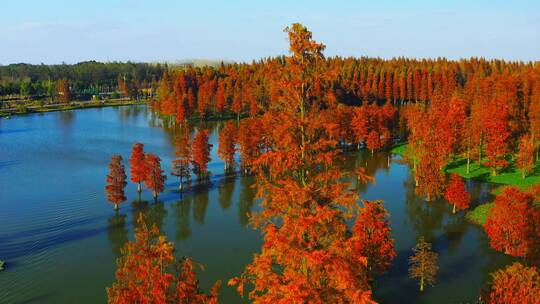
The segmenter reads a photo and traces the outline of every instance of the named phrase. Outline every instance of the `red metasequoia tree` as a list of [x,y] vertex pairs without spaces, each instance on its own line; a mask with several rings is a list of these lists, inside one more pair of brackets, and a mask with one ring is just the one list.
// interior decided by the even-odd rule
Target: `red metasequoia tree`
[[225,165],[225,171],[228,171],[234,169],[235,161],[235,155],[236,147],[235,149],[236,137],[236,133],[237,131],[234,123],[229,121],[225,123],[224,127],[221,130],[219,134],[218,156],[224,161]]
[[424,286],[428,284],[434,286],[439,268],[437,264],[438,254],[432,251],[432,247],[430,243],[426,242],[422,236],[418,242],[413,249],[414,254],[409,258],[410,267],[409,270],[409,276],[419,280],[419,286],[421,293],[424,289]]
[[239,145],[240,161],[240,166],[243,170],[245,174],[247,174],[253,163],[261,154],[260,147],[262,132],[261,125],[262,121],[256,118],[248,118],[241,121],[238,129],[238,133],[237,140]]
[[522,192],[518,189],[513,187],[507,187],[502,194],[499,194],[495,199],[493,208],[489,211],[484,228],[488,236],[491,247],[506,254],[514,256],[526,256],[531,249],[533,242],[533,232],[538,223],[534,223],[535,219],[533,206],[534,196],[528,193]]
[[531,136],[525,135],[519,139],[517,160],[516,161],[516,167],[522,171],[522,178],[525,179],[526,175],[532,172],[534,168],[535,158],[535,154],[534,156],[535,151],[534,142]]
[[488,161],[484,164],[492,169],[492,175],[496,175],[499,169],[504,167],[508,164],[506,157],[509,151],[508,148],[508,140],[511,135],[508,126],[508,114],[507,105],[499,103],[493,102],[488,104],[486,111],[489,113],[485,116],[484,129],[487,131],[486,136],[486,154]]
[[148,153],[145,158],[145,165],[147,169],[147,173],[144,180],[145,187],[153,191],[153,195],[154,199],[157,199],[158,193],[163,192],[164,188],[164,184],[167,177],[162,173],[164,172],[161,167],[161,159],[157,156],[153,154]]
[[540,273],[536,267],[527,267],[517,262],[502,270],[498,270],[492,274],[493,280],[486,295],[482,298],[488,304],[520,304],[524,303],[531,304],[540,304]]
[[195,136],[193,141],[192,148],[192,155],[193,171],[197,176],[199,180],[206,179],[208,176],[207,166],[211,159],[210,156],[210,152],[212,145],[208,143],[209,139],[209,130],[199,130]]
[[444,195],[449,204],[453,205],[452,213],[455,214],[457,210],[461,210],[469,208],[470,196],[466,190],[465,185],[461,177],[457,174],[452,174],[450,177],[450,181],[447,187]]
[[174,255],[174,245],[165,238],[154,224],[150,229],[145,223],[142,213],[137,221],[139,226],[135,229],[135,242],[128,241],[121,250],[122,256],[117,260],[116,279],[112,286],[107,288],[108,304],[129,304],[133,303],[146,304],[156,303],[165,304],[172,303],[217,304],[220,282],[215,283],[210,295],[202,294],[194,269],[197,265],[190,259],[186,258],[176,261]]
[[366,139],[366,146],[370,151],[373,156],[374,150],[377,150],[382,147],[381,146],[380,136],[378,132],[374,130],[370,132],[369,133]]
[[364,208],[360,209],[356,224],[353,229],[354,234],[353,241],[359,242],[360,254],[367,258],[367,268],[371,276],[382,274],[386,272],[391,266],[393,260],[396,255],[394,248],[394,242],[391,236],[391,232],[390,223],[388,219],[389,214],[382,204],[382,201],[363,201]]
[[119,155],[113,155],[110,164],[108,165],[109,173],[106,177],[106,182],[107,184],[105,188],[107,193],[107,197],[108,201],[115,205],[114,206],[115,210],[118,210],[120,204],[126,200],[124,189],[127,184],[126,180],[127,178],[125,171],[124,165],[122,163],[122,157]]
[[315,68],[316,61],[323,60],[322,50],[325,46],[312,40],[311,32],[299,23],[285,29],[289,36],[291,56],[286,57],[286,63],[274,74],[273,85],[281,91],[276,94],[273,106],[264,115],[264,143],[270,145],[253,164],[252,170],[256,175],[258,197],[262,210],[251,217],[251,223],[262,230],[264,242],[260,253],[255,254],[253,261],[241,276],[230,280],[229,284],[237,286],[238,291],[242,294],[246,285],[253,286],[248,297],[255,303],[373,303],[367,273],[368,259],[361,254],[361,246],[345,221],[355,216],[354,210],[358,197],[342,179],[344,174],[333,165],[338,153],[335,149],[339,129],[332,116],[336,104],[323,92],[329,88],[325,72]]
[[138,184],[137,191],[140,193],[142,190],[141,184],[145,179],[147,172],[145,165],[146,164],[145,160],[144,145],[141,143],[135,143],[133,146],[131,155],[130,160],[130,169],[131,181]]
[[189,180],[190,176],[190,164],[191,156],[190,135],[190,131],[187,126],[183,130],[183,132],[175,138],[174,143],[175,149],[174,153],[175,159],[172,160],[172,170],[171,175],[179,177],[179,191],[183,190],[183,180]]

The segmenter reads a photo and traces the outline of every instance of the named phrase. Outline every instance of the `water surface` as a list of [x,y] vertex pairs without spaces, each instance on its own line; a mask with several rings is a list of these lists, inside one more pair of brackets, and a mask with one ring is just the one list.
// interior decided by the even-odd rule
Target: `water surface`
[[[211,129],[212,161],[209,166],[212,176],[210,185],[190,187],[182,196],[176,189],[179,182],[170,175],[164,192],[155,204],[149,192],[144,190],[140,198],[131,182],[126,189],[128,199],[116,214],[106,200],[104,189],[107,166],[112,154],[122,154],[126,167],[132,144],[137,141],[145,143],[145,150],[160,155],[165,172],[169,173],[174,149],[173,139],[178,130],[165,124],[143,106],[128,106],[47,113],[13,117],[0,123],[0,258],[8,263],[8,269],[0,274],[0,303],[106,303],[105,287],[110,286],[114,279],[115,261],[124,242],[133,238],[134,221],[141,212],[161,229],[176,246],[178,256],[188,255],[206,266],[199,276],[203,288],[207,289],[217,280],[222,280],[221,303],[239,303],[243,300],[225,283],[232,277],[240,273],[261,245],[261,238],[258,232],[247,226],[247,214],[256,208],[251,177],[228,177],[223,174],[223,164],[217,156],[218,123],[206,125]],[[415,195],[409,167],[393,155],[389,165],[387,153],[374,154],[354,152],[348,153],[346,168],[363,166],[377,179],[375,184],[354,186],[365,199],[383,199],[390,213],[397,257],[391,270],[375,282],[375,299],[383,303],[473,303],[490,272],[508,263],[509,259],[491,250],[481,229],[467,223],[461,214],[452,216],[450,207],[442,201],[426,203]],[[420,294],[416,283],[407,277],[407,260],[416,239],[425,236],[440,255],[440,270],[437,285]],[[475,203],[489,199],[490,184],[467,182]]]

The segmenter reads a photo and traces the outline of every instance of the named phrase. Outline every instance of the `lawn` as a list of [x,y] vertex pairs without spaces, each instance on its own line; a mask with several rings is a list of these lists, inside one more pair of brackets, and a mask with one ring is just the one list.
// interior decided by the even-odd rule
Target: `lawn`
[[494,205],[494,203],[487,203],[479,205],[477,207],[467,212],[465,216],[466,219],[475,224],[483,226],[486,222],[488,213]]

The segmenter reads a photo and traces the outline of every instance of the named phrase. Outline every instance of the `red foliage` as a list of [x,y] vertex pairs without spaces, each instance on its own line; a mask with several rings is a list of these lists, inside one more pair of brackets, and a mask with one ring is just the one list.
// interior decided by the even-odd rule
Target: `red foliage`
[[531,230],[535,228],[538,224],[533,221],[535,218],[532,205],[533,197],[531,194],[523,192],[513,187],[509,187],[504,190],[504,192],[497,196],[494,203],[494,207],[489,211],[484,228],[489,238],[491,247],[497,250],[513,256],[525,256],[530,249],[533,241]]
[[172,175],[179,177],[179,190],[182,190],[184,180],[189,180],[190,176],[191,147],[190,144],[190,128],[186,125],[181,134],[175,138],[174,142],[175,150],[174,154],[175,158],[172,162]]
[[493,278],[493,281],[487,294],[485,297],[485,303],[490,304],[520,304],[524,303],[533,304],[540,304],[540,273],[536,267],[526,267],[519,263],[514,263],[503,270],[499,270],[492,274]]
[[396,254],[394,250],[394,242],[391,236],[390,222],[388,220],[388,213],[382,204],[382,201],[364,201],[364,208],[360,209],[356,223],[353,229],[353,237],[350,241],[359,242],[360,254],[367,258],[367,268],[370,274],[383,274],[389,269]]
[[522,178],[525,178],[527,174],[532,172],[534,168],[535,158],[534,154],[535,150],[533,139],[530,135],[526,135],[519,138],[518,153],[516,163],[516,167],[522,171]]
[[235,162],[235,154],[236,150],[235,146],[236,140],[236,133],[237,131],[234,123],[229,121],[224,126],[221,130],[219,134],[218,156],[224,161],[225,165],[225,170],[230,170],[234,168]]
[[193,141],[192,148],[192,155],[193,171],[199,179],[203,179],[208,177],[207,166],[211,159],[210,156],[210,152],[212,145],[208,143],[209,139],[209,130],[199,130],[195,136]]
[[[111,287],[107,288],[108,303],[115,304],[126,304],[137,303],[142,304],[161,303],[172,303],[217,304],[217,300],[220,282],[216,283],[209,296],[200,291],[198,281],[194,272],[195,264],[188,258],[175,262],[173,243],[167,241],[165,236],[161,235],[158,228],[154,225],[149,229],[141,215],[138,220],[139,227],[135,229],[135,242],[128,241],[121,250],[123,256],[117,261],[116,280]],[[175,272],[175,265],[178,270]]]
[[133,146],[131,155],[130,160],[130,169],[131,181],[138,184],[138,192],[142,191],[141,190],[141,184],[144,180],[147,174],[147,170],[145,166],[146,162],[145,161],[144,145],[141,143],[135,143]]
[[122,163],[122,157],[119,155],[113,155],[111,159],[111,163],[108,165],[110,173],[106,177],[107,184],[105,188],[107,193],[107,197],[109,202],[113,203],[116,209],[118,209],[118,205],[126,200],[124,189],[127,184],[126,180],[127,178],[125,171],[124,165]]
[[458,210],[466,209],[469,207],[470,197],[469,193],[465,190],[465,185],[461,177],[457,174],[451,174],[450,181],[445,192],[445,197],[449,204],[453,205],[453,214]]
[[144,180],[144,183],[147,188],[153,191],[154,198],[157,198],[158,193],[163,192],[164,188],[164,183],[166,179],[166,175],[162,175],[164,171],[161,168],[161,159],[157,156],[153,154],[148,153],[145,158],[145,165],[147,170],[148,170]]

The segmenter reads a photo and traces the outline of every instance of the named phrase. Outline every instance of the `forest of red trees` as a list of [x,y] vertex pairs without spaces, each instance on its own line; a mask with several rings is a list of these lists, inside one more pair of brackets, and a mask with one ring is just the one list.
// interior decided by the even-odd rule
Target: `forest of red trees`
[[[219,136],[218,156],[223,159],[226,171],[234,172],[236,164],[243,173],[254,174],[261,211],[249,219],[252,225],[260,229],[264,243],[244,272],[228,282],[243,295],[246,288],[249,299],[256,303],[372,303],[371,284],[374,277],[387,271],[396,255],[386,209],[380,201],[364,201],[343,182],[345,175],[335,164],[344,149],[365,148],[371,152],[392,146],[398,142],[408,142],[405,158],[411,165],[417,192],[428,203],[443,197],[452,205],[453,213],[469,207],[470,197],[462,178],[453,174],[449,180],[442,169],[460,156],[467,162],[467,174],[473,162],[488,169],[493,177],[512,166],[522,171],[523,178],[532,173],[540,145],[540,66],[531,64],[496,60],[473,59],[454,61],[444,59],[430,60],[323,57],[324,45],[313,40],[310,32],[299,23],[285,29],[290,41],[290,55],[266,59],[248,64],[223,64],[219,67],[188,68],[166,71],[161,79],[157,97],[149,102],[152,109],[175,124],[187,128],[189,120],[219,118],[237,120],[225,122]],[[538,285],[520,285],[523,291],[508,291],[501,281],[536,279],[540,248],[540,210],[534,203],[539,197],[510,187],[497,197],[484,227],[493,248],[513,256],[524,258],[521,264],[497,273],[485,298],[488,303],[499,303],[512,292],[520,299],[529,299],[527,293],[538,291]],[[207,130],[200,128],[192,140],[187,132],[177,137],[173,175],[180,177],[180,185],[189,178],[189,165],[200,181],[207,179],[210,147]],[[135,146],[131,160],[132,182],[143,183],[156,194],[163,191],[163,178],[158,157],[142,153],[142,146]],[[430,244],[421,239],[411,260],[411,276],[420,280],[420,289],[435,282],[437,254],[432,252]],[[517,267],[531,267],[530,274],[523,278],[514,278]],[[234,155],[238,150],[241,162],[237,165]],[[139,164],[145,173],[140,176]]]

